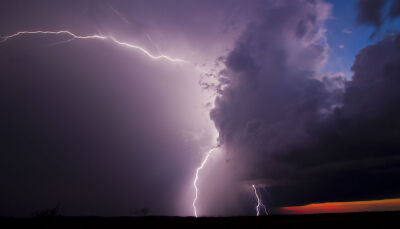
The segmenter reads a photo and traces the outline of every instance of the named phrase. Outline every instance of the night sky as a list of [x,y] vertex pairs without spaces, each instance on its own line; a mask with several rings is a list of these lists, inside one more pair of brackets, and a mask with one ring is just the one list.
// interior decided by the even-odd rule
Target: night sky
[[[400,0],[218,0],[118,0],[114,1],[96,0],[75,1],[63,0],[2,0],[0,7],[0,216],[31,216],[45,209],[57,208],[62,215],[129,216],[133,215],[224,216],[275,213],[304,213],[362,211],[383,210],[400,210],[400,14]],[[257,208],[257,197],[266,208]]]

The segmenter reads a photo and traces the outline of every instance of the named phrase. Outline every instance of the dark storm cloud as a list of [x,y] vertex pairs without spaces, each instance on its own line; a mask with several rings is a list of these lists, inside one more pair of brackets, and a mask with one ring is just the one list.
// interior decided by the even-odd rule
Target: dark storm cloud
[[383,10],[384,5],[387,3],[387,0],[359,0],[358,2],[358,6],[359,10],[358,19],[359,23],[361,23],[370,24],[378,27],[381,26],[382,22]]
[[390,16],[392,19],[396,18],[400,16],[400,1],[393,1],[393,3],[390,10]]
[[394,197],[400,192],[400,186],[396,180],[400,174],[399,135],[399,103],[400,46],[398,37],[389,37],[376,45],[365,48],[357,57],[353,67],[354,79],[346,84],[340,75],[330,76],[318,76],[318,68],[324,62],[326,48],[321,33],[324,29],[322,25],[330,8],[319,1],[285,1],[275,7],[268,9],[259,21],[250,25],[244,32],[233,49],[226,58],[226,67],[221,74],[222,88],[211,115],[220,133],[220,141],[232,157],[231,161],[244,171],[241,178],[244,182],[266,184],[269,195],[267,202],[275,207],[314,202],[370,199]]
[[[377,30],[389,19],[393,20],[400,16],[400,1],[396,0],[359,0],[357,4],[358,8],[358,22],[361,24],[371,25],[376,27]],[[389,5],[389,10],[387,13],[385,10],[385,6]],[[376,31],[370,35],[372,37],[378,32]]]
[[297,161],[297,174],[293,175],[296,185],[290,185],[293,189],[297,186],[306,187],[298,190],[297,196],[303,198],[308,202],[315,201],[344,201],[397,197],[400,190],[400,185],[395,181],[400,174],[399,136],[398,132],[400,128],[398,118],[400,110],[396,104],[399,102],[400,96],[399,90],[400,82],[398,77],[400,73],[400,57],[398,53],[400,49],[399,37],[390,36],[377,44],[366,48],[359,53],[352,68],[354,75],[352,81],[347,82],[341,107],[337,108],[332,115],[321,123],[314,123],[309,134],[314,139],[313,144],[297,149],[290,160]]

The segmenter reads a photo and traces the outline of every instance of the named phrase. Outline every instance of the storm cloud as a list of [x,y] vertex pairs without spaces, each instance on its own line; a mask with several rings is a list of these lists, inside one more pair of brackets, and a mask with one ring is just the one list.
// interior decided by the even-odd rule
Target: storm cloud
[[[220,141],[231,158],[229,162],[243,172],[239,176],[243,183],[266,185],[269,194],[267,202],[273,207],[328,201],[356,200],[394,197],[400,192],[400,186],[396,180],[399,175],[400,158],[399,154],[398,115],[400,62],[399,55],[399,39],[396,35],[388,37],[377,44],[366,48],[359,53],[352,68],[354,75],[352,80],[346,82],[342,75],[328,76],[321,74],[320,67],[326,59],[326,47],[323,24],[329,14],[330,6],[320,1],[285,1],[266,10],[260,20],[250,25],[243,33],[225,60],[226,67],[220,74],[220,89],[215,109],[210,113],[220,134]],[[282,16],[280,20],[274,20],[278,15]]]
[[[369,24],[377,27],[381,26],[383,22],[389,18],[393,20],[400,15],[400,2],[397,0],[359,0],[357,5],[358,7],[358,22],[362,24]],[[389,11],[387,15],[384,8],[386,4],[389,4]]]
[[[358,55],[352,68],[354,74],[350,80],[341,72],[325,73],[324,68],[330,50],[325,25],[330,18],[332,5],[322,0],[261,0],[251,1],[233,0],[212,1],[153,0],[79,1],[51,0],[25,1],[5,0],[0,5],[0,36],[26,31],[46,30],[53,31],[67,30],[82,36],[97,34],[109,39],[71,39],[68,34],[22,34],[0,42],[0,188],[0,216],[29,216],[36,211],[59,206],[64,215],[99,215],[110,216],[135,215],[144,207],[153,215],[193,215],[194,174],[209,149],[219,145],[199,174],[197,208],[199,215],[254,215],[252,183],[258,187],[268,210],[284,206],[316,202],[389,198],[398,195],[400,188],[396,179],[400,174],[399,143],[400,133],[399,111],[400,37],[392,34],[378,43],[365,48]],[[359,1],[359,22],[379,28],[387,18],[393,19],[400,15],[397,1]],[[163,54],[187,61],[183,63],[172,63],[165,59],[154,60],[139,50],[119,45],[110,38],[140,46],[154,55]],[[383,8],[389,2],[391,7],[386,18]],[[353,29],[352,37],[358,33]]]

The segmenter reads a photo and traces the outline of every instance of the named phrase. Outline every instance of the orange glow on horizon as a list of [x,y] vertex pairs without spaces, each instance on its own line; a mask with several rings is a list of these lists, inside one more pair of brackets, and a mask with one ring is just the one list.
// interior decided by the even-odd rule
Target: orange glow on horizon
[[332,213],[360,212],[373,211],[400,211],[400,198],[395,199],[374,200],[364,201],[339,202],[316,203],[300,206],[293,206],[283,207],[279,209],[281,213],[286,214],[309,214]]

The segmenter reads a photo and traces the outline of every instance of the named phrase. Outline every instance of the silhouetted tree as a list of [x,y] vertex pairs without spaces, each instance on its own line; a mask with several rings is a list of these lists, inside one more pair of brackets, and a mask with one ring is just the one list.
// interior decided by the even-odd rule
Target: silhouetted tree
[[33,217],[39,218],[46,217],[53,217],[60,216],[60,207],[58,204],[56,207],[39,210],[33,213]]

